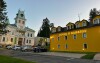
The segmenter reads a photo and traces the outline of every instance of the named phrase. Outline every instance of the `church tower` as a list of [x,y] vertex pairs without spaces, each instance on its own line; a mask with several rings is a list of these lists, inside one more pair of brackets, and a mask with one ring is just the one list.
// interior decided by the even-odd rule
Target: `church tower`
[[15,19],[15,24],[18,28],[23,29],[25,28],[25,23],[26,21],[24,11],[18,10],[18,14],[17,12]]

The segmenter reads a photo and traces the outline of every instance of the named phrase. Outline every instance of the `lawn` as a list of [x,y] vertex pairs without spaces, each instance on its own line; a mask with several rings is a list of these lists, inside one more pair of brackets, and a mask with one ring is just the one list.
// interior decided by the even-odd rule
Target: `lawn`
[[93,59],[96,53],[87,53],[85,56],[81,57],[83,59]]
[[6,56],[4,56],[0,55],[0,63],[36,63],[34,62],[30,62],[25,60],[14,58]]

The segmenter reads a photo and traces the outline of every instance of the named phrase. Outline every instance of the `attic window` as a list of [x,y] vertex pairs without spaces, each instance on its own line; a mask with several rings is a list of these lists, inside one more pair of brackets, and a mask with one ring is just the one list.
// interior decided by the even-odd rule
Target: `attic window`
[[22,17],[25,15],[21,14],[21,18]]

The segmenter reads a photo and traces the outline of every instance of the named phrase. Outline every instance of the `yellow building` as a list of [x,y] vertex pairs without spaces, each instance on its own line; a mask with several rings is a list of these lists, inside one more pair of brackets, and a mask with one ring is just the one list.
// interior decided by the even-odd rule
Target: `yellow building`
[[100,15],[96,15],[98,16],[94,17],[92,21],[88,22],[88,21],[84,19],[81,21],[77,21],[75,24],[70,22],[65,26],[67,27],[63,27],[57,26],[59,27],[53,27],[51,30],[52,32],[50,36],[50,50],[53,51],[64,51],[79,52],[100,52]]

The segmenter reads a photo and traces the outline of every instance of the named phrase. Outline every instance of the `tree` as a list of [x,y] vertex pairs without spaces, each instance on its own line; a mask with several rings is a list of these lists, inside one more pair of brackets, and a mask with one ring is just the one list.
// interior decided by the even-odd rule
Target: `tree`
[[41,27],[37,35],[39,37],[45,37],[49,38],[50,36],[50,20],[49,22],[48,18],[44,19],[43,18],[43,22]]
[[7,32],[7,30],[5,29],[8,23],[7,24],[8,19],[6,15],[7,14],[6,9],[7,6],[5,1],[4,0],[0,0],[0,34],[3,34]]
[[96,10],[98,9],[94,8],[90,10],[90,16],[89,14],[90,18],[89,18],[91,22],[92,20],[95,16],[96,16],[98,11]]

